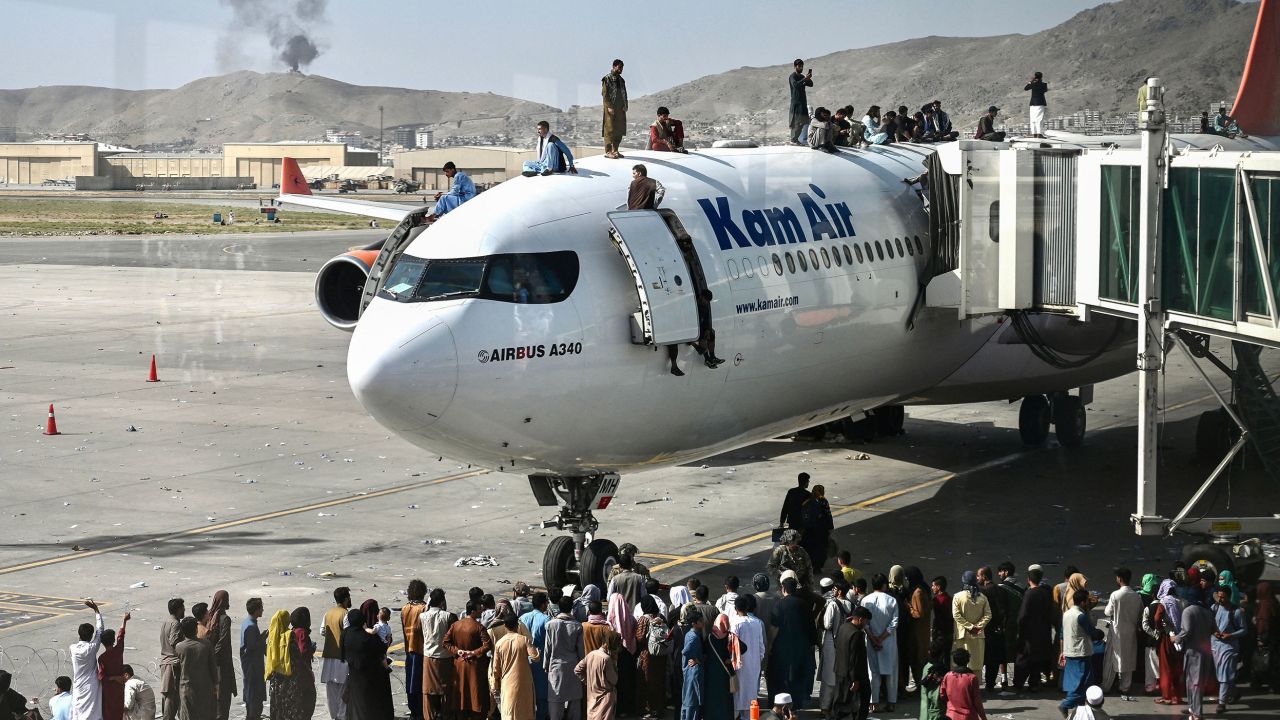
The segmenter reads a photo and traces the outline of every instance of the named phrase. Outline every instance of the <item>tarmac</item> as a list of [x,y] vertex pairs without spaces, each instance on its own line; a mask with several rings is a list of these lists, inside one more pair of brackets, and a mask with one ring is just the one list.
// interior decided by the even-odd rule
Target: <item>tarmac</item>
[[[313,273],[328,257],[378,237],[379,230],[298,235],[30,238],[0,239],[0,490],[0,668],[15,673],[14,689],[47,699],[57,675],[67,674],[76,625],[92,618],[78,601],[89,596],[101,602],[110,628],[132,610],[125,660],[155,685],[160,625],[170,596],[206,602],[218,588],[229,590],[235,628],[249,596],[263,597],[267,613],[307,605],[317,623],[338,584],[397,609],[412,577],[446,590],[452,607],[461,606],[471,585],[506,594],[515,580],[540,584],[543,549],[555,533],[537,524],[552,514],[536,505],[524,477],[485,470],[415,449],[365,416],[347,387],[344,364],[349,335],[329,327],[313,307]],[[1135,506],[1136,378],[1129,376],[1096,386],[1085,447],[1026,449],[1018,439],[1016,402],[908,408],[904,435],[864,445],[775,439],[689,465],[624,476],[616,501],[599,516],[602,536],[639,545],[644,561],[665,584],[697,575],[717,592],[726,574],[748,579],[765,566],[782,497],[802,470],[826,487],[836,518],[835,540],[865,573],[911,564],[957,583],[961,571],[1010,559],[1021,569],[1037,561],[1053,581],[1072,562],[1105,594],[1113,589],[1110,568],[1127,564],[1136,574],[1167,571],[1186,539],[1134,536],[1128,519]],[[1195,418],[1216,401],[1185,359],[1175,354],[1165,370],[1159,510],[1174,514],[1213,466],[1194,456]],[[1277,494],[1251,459],[1212,490],[1194,515],[1275,512]],[[987,697],[991,718],[1057,718],[1058,692]],[[1108,698],[1113,717],[1174,717],[1180,709]],[[1280,699],[1247,692],[1232,716],[1277,717]],[[919,702],[911,695],[882,717],[916,717]],[[456,559],[491,554],[497,567],[454,567]],[[48,404],[55,404],[59,436],[44,436]],[[402,709],[403,674],[397,671],[392,684]],[[145,382],[153,353],[161,382]],[[1280,362],[1266,354],[1266,367],[1280,372]],[[316,718],[326,717],[322,690]]]

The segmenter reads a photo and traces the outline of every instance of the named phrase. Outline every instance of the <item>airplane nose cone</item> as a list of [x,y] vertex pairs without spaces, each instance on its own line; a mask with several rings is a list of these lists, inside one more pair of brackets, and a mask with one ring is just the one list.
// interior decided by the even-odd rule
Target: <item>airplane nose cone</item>
[[458,361],[454,337],[447,323],[439,321],[415,332],[390,332],[390,327],[380,329],[365,325],[366,314],[353,335],[348,357],[348,377],[352,390],[365,409],[379,422],[392,430],[410,432],[429,426],[442,416],[453,400],[458,380]]

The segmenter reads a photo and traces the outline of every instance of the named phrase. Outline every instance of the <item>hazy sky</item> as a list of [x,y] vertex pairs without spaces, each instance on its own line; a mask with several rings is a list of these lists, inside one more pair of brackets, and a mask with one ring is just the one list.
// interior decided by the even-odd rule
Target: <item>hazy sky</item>
[[[1099,0],[1020,0],[1002,3],[937,0],[886,3],[857,0],[806,0],[787,2],[687,0],[670,3],[532,2],[485,0],[466,2],[418,2],[379,0],[0,0],[0,17],[6,18],[4,63],[0,87],[17,88],[45,85],[90,85],[134,89],[176,87],[194,79],[241,69],[283,71],[268,40],[269,17],[244,22],[245,14],[295,12],[299,4],[324,13],[316,21],[276,23],[277,33],[290,36],[306,23],[320,53],[305,71],[356,84],[462,91],[491,91],[559,106],[598,103],[598,81],[615,55],[626,59],[629,89],[633,98],[705,75],[748,65],[773,65],[841,50],[930,35],[969,36],[1036,32],[1056,25]],[[231,5],[243,8],[237,23]],[[663,4],[677,10],[671,13],[657,11]]]

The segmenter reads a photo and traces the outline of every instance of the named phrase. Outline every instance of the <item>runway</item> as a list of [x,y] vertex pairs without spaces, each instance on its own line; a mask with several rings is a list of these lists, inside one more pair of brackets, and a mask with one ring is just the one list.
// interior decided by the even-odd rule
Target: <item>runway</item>
[[[237,628],[248,596],[261,596],[268,614],[306,604],[318,620],[338,584],[397,609],[412,577],[445,589],[457,608],[471,585],[504,594],[517,579],[540,585],[542,553],[553,532],[538,526],[554,509],[537,507],[525,478],[423,453],[374,423],[352,398],[344,373],[348,334],[331,329],[313,308],[313,271],[346,247],[368,244],[385,231],[205,237],[196,236],[0,239],[0,482],[6,497],[0,516],[0,661],[25,687],[52,687],[78,624],[91,617],[74,602],[89,595],[103,602],[109,627],[133,610],[125,658],[152,679],[166,599],[184,596],[189,606],[227,588]],[[668,584],[698,575],[718,593],[724,575],[748,578],[764,566],[782,498],[802,470],[827,487],[836,516],[836,540],[866,572],[913,564],[958,583],[960,571],[1011,559],[1020,568],[1038,561],[1055,582],[1067,562],[1080,566],[1097,590],[1111,591],[1110,568],[1125,563],[1136,573],[1167,570],[1184,540],[1133,536],[1127,517],[1134,510],[1135,378],[1127,377],[1097,386],[1084,448],[1023,449],[1017,433],[1017,403],[907,408],[906,435],[865,445],[772,440],[687,466],[624,476],[616,501],[599,516],[602,536],[639,545],[645,562]],[[1160,506],[1167,515],[1177,510],[1210,470],[1193,456],[1194,419],[1215,404],[1209,390],[1179,355],[1166,369]],[[1196,511],[1244,514],[1275,505],[1277,494],[1251,462]],[[1058,693],[988,699],[992,717],[1057,718]],[[1262,718],[1280,712],[1275,696],[1249,696],[1232,715]],[[1107,709],[1114,715],[1177,716],[1146,700]],[[477,554],[494,555],[498,567],[453,567],[456,559]],[[43,436],[48,404],[54,403],[61,436]],[[156,354],[161,383],[146,383],[150,355]],[[911,700],[894,717],[916,716]],[[398,704],[403,696],[402,675],[394,676]]]

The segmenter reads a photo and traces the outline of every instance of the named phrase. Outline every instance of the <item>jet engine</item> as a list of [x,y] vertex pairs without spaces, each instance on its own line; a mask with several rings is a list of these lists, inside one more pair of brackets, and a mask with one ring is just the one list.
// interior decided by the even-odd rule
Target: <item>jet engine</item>
[[336,328],[350,332],[354,330],[359,318],[361,301],[366,280],[379,253],[379,249],[359,249],[346,252],[327,261],[318,272],[315,284],[315,297],[317,306],[326,321]]

